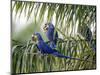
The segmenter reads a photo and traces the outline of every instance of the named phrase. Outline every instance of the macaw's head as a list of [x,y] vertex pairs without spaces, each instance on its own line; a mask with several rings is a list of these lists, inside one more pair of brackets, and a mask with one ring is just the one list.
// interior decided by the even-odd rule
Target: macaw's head
[[46,23],[44,27],[43,28],[43,29],[46,33],[50,28],[51,30],[54,29],[54,25],[51,23]]
[[32,41],[36,43],[40,42],[38,41],[43,41],[42,37],[41,37],[40,33],[36,33],[38,32],[34,33],[33,33],[32,37]]

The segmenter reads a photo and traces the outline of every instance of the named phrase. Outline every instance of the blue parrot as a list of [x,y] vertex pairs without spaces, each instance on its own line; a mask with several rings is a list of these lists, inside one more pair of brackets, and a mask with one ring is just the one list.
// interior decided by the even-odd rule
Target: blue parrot
[[86,34],[85,38],[89,45],[92,49],[92,50],[96,51],[96,47],[95,43],[93,44],[92,42],[93,38],[91,29],[87,26],[86,29]]
[[86,34],[85,38],[87,42],[91,43],[92,37],[92,32],[88,26],[86,28]]
[[44,27],[43,28],[46,33],[46,35],[48,39],[50,42],[50,47],[54,49],[55,47],[56,49],[57,38],[58,40],[58,35],[57,31],[55,31],[54,25],[51,23],[46,23]]
[[85,61],[87,60],[82,60],[78,58],[75,58],[67,56],[62,55],[61,53],[54,49],[53,49],[46,44],[42,38],[40,34],[41,33],[34,33],[32,36],[32,41],[36,43],[39,50],[42,54],[49,54],[53,55],[57,57],[66,58],[78,60]]

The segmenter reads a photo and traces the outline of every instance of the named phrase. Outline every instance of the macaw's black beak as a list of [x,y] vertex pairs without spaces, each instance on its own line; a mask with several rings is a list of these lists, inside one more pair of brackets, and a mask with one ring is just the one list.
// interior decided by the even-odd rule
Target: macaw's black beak
[[37,41],[37,36],[33,34],[32,37],[32,41],[35,42]]
[[44,31],[46,32],[48,29],[48,25],[47,22],[43,28]]

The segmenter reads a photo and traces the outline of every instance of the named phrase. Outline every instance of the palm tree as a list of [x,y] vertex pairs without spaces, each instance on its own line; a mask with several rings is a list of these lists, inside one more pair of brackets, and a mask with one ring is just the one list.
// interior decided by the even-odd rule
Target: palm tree
[[[61,4],[47,3],[33,2],[15,1],[11,1],[13,2],[12,7],[12,15],[14,11],[16,11],[16,15],[14,16],[19,16],[19,18],[22,14],[23,11],[28,21],[32,15],[34,15],[33,19],[33,23],[37,26],[40,27],[41,23],[43,23],[44,20],[46,20],[46,22],[51,22],[54,18],[55,20],[55,28],[62,37],[63,41],[62,40],[58,40],[57,45],[57,50],[59,50],[62,54],[67,55],[72,57],[76,57],[82,59],[91,60],[91,62],[82,61],[67,59],[63,59],[59,58],[49,55],[45,57],[46,56],[39,56],[37,52],[38,50],[36,46],[36,45],[33,44],[31,40],[25,42],[20,42],[17,40],[12,39],[12,73],[22,73],[39,72],[58,71],[76,70],[80,70],[95,69],[96,67],[96,51],[94,50],[96,46],[96,31],[94,32],[93,33],[92,29],[95,30],[96,26],[96,6],[82,5]],[[89,41],[87,40],[90,39]],[[48,15],[45,15],[46,14]]]

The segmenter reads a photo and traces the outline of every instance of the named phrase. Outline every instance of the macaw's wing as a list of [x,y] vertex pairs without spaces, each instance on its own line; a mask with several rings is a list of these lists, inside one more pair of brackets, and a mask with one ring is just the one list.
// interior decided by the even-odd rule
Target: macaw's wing
[[50,27],[46,33],[46,35],[49,41],[53,41],[54,31],[54,29],[50,29]]
[[50,46],[52,49],[56,48],[57,38],[58,40],[58,35],[57,30],[56,32],[53,36],[53,41],[50,41]]
[[54,50],[50,47],[43,41],[42,41],[37,44],[37,45],[39,49],[40,49],[42,53],[51,54],[58,51]]

